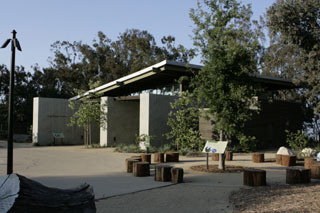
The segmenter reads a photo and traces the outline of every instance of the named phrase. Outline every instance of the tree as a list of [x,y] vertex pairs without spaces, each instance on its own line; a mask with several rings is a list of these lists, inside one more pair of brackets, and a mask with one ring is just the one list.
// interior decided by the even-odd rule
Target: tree
[[[319,73],[320,69],[320,65],[319,61],[320,57],[320,26],[319,22],[320,18],[320,2],[317,0],[301,1],[303,0],[277,0],[267,11],[266,22],[272,42],[272,46],[269,50],[268,56],[273,55],[281,61],[280,65],[282,69],[279,70],[277,65],[270,63],[272,59],[265,58],[271,72],[279,72],[290,77],[294,78],[295,82],[300,85],[304,85],[305,89],[298,90],[298,92],[306,101],[305,103],[308,108],[313,110],[311,121],[312,125],[315,129],[319,129],[320,107],[320,77]],[[272,48],[278,45],[280,54],[276,54],[277,50]],[[320,136],[319,130],[316,134]]]
[[258,60],[258,56],[261,50],[261,46],[258,40],[259,36],[258,31],[252,30],[251,14],[252,14],[250,5],[246,6],[242,5],[235,0],[203,0],[202,3],[198,3],[198,9],[192,9],[190,15],[195,24],[194,35],[194,43],[200,50],[204,66],[201,70],[195,77],[192,82],[198,101],[209,108],[208,112],[214,117],[216,130],[227,138],[236,137],[243,140],[244,136],[243,130],[245,122],[249,120],[254,112],[251,107],[259,103],[254,98],[260,91],[259,86],[254,83],[249,76],[258,72],[257,64]]
[[[95,94],[91,94],[79,100],[70,100],[69,105],[71,109],[75,110],[75,113],[71,116],[69,125],[71,126],[76,124],[79,127],[83,127],[85,135],[84,140],[84,144],[87,146],[92,144],[91,139],[92,134],[91,133],[91,127],[94,122],[98,123],[101,127],[105,127],[105,126],[107,119],[107,115],[105,111],[105,109],[106,103],[100,103],[99,98]],[[91,88],[95,88],[98,83],[99,85],[99,82],[90,82],[90,86]],[[84,91],[79,91],[78,89],[78,94],[80,95],[84,93]]]
[[84,44],[79,42],[56,41],[52,46],[54,56],[51,60],[51,67],[47,69],[49,75],[54,75],[61,88],[71,95],[76,95],[73,88],[84,90],[88,90],[89,81],[99,81],[103,84],[140,70],[144,68],[152,65],[165,59],[183,61],[189,60],[194,54],[193,50],[184,48],[182,45],[175,46],[175,38],[172,36],[163,37],[161,41],[163,46],[158,46],[154,38],[150,33],[136,29],[130,29],[119,35],[117,41],[111,41],[103,32],[98,32],[98,38],[93,40],[93,45]]
[[176,102],[171,103],[171,109],[168,120],[168,125],[172,130],[166,134],[167,139],[173,139],[172,145],[174,145],[177,150],[189,149],[193,149],[199,151],[203,149],[205,140],[201,139],[198,123],[199,115],[200,115],[199,111],[199,107],[197,103],[193,97],[190,97],[194,94],[187,92],[183,92],[182,96],[175,101]]

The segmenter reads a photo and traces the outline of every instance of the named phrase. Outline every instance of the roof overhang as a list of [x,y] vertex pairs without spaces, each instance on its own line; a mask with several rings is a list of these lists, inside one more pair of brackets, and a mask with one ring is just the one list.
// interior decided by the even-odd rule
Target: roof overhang
[[[168,85],[176,83],[179,78],[183,76],[192,76],[196,72],[200,70],[203,66],[172,61],[165,60],[159,63],[158,63],[139,71],[128,75],[88,91],[81,95],[76,96],[70,99],[72,100],[76,100],[86,96],[90,94],[95,94],[101,96],[109,96],[113,97],[120,96],[125,96],[133,93],[138,92],[149,89],[154,89],[161,88]],[[255,81],[260,83],[264,86],[269,90],[276,90],[297,88],[290,80],[259,75],[254,75],[253,77]]]

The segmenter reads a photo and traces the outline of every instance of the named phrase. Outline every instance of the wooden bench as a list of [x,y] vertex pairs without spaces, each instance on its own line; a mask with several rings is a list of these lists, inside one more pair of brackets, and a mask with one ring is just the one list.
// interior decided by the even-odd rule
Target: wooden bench
[[249,186],[265,186],[266,184],[266,172],[265,170],[250,168],[245,168],[243,172],[243,184]]
[[179,168],[175,167],[171,169],[171,179],[172,183],[178,184],[176,183],[182,183],[183,181],[183,177],[184,173],[183,168]]
[[286,183],[289,184],[297,184],[310,183],[311,175],[311,170],[309,169],[297,167],[286,168]]
[[212,160],[215,161],[219,161],[219,154],[217,153],[213,153],[212,156]]
[[133,171],[133,163],[139,162],[140,161],[133,159],[130,158],[126,159],[126,169],[127,173],[132,173]]
[[165,153],[166,161],[167,162],[179,162],[179,153],[177,152],[167,152]]
[[174,167],[167,165],[159,165],[155,166],[155,181],[163,181],[163,182],[167,181],[171,181],[171,169]]
[[164,153],[154,153],[154,162],[157,163],[163,163],[164,161]]
[[137,177],[151,176],[150,175],[150,166],[149,162],[137,162],[133,163],[133,175]]
[[151,164],[151,154],[141,154],[141,160],[142,158],[141,162],[149,162],[147,163]]
[[233,159],[233,152],[231,151],[226,151],[225,154],[226,155],[225,160],[228,161],[232,161]]
[[311,169],[311,166],[314,164],[315,160],[314,158],[305,158],[304,161],[304,168],[309,169]]
[[284,166],[288,167],[293,166],[297,165],[296,164],[296,158],[298,158],[294,155],[282,155],[281,158],[281,165]]
[[252,161],[255,163],[263,163],[264,161],[264,153],[252,153]]
[[320,179],[320,163],[316,162],[314,162],[311,166],[311,178],[314,179]]

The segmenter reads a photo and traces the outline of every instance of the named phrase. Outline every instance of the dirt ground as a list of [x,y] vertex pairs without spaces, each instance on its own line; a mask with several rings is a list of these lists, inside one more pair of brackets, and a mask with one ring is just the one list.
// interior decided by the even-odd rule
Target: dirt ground
[[[320,212],[320,181],[312,179],[312,183],[303,185],[285,185],[286,168],[274,163],[275,152],[265,152],[266,163],[253,163],[250,154],[234,154],[234,160],[225,162],[228,169],[232,169],[227,173],[217,173],[217,161],[209,161],[209,172],[206,172],[206,162],[205,157],[180,157],[180,163],[170,163],[170,165],[184,168],[184,183],[175,185],[168,182],[155,182],[153,176],[140,178],[134,177],[129,173],[125,173],[125,159],[136,154],[116,153],[111,148],[101,149],[86,149],[81,146],[72,146],[34,147],[29,144],[14,144],[14,172],[28,177],[50,187],[65,188],[71,188],[85,182],[93,186],[96,197],[97,212],[232,212]],[[267,187],[248,187],[243,185],[241,168],[252,167],[267,170]],[[0,175],[6,175],[6,143],[0,141]],[[151,168],[151,174],[154,175],[153,164]]]

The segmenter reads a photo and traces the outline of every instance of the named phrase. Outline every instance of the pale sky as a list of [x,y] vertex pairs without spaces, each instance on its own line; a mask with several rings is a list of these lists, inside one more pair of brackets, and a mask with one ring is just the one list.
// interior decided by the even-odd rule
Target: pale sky
[[[49,0],[1,0],[0,25],[0,46],[7,39],[12,37],[11,33],[14,28],[17,32],[17,37],[22,47],[23,52],[17,52],[16,61],[16,65],[21,65],[25,66],[27,70],[31,71],[30,66],[37,63],[41,67],[48,67],[47,59],[51,56],[50,45],[56,41],[60,40],[73,41],[81,41],[84,43],[91,44],[98,31],[103,31],[111,40],[116,40],[118,35],[127,29],[136,28],[142,30],[146,30],[155,37],[158,45],[162,36],[171,35],[175,37],[177,44],[181,44],[188,48],[193,48],[192,34],[193,24],[189,16],[190,8],[196,8],[196,0]],[[258,19],[275,0],[243,0],[242,2],[246,4],[251,3],[254,15],[253,18]],[[6,49],[0,49],[0,64],[4,64],[10,67],[11,55],[11,51],[8,46]],[[200,64],[200,59],[196,58],[191,63]]]

